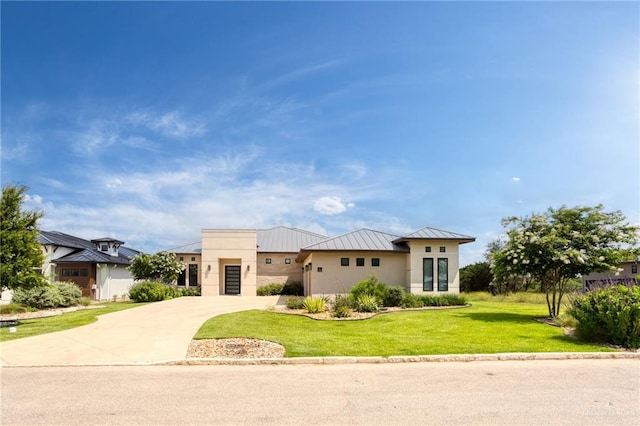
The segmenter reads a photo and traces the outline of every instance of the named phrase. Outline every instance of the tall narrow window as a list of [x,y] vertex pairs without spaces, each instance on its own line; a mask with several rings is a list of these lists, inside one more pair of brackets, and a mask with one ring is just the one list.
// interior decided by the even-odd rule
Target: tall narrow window
[[448,291],[448,258],[438,258],[438,291]]
[[190,264],[189,267],[189,286],[198,286],[198,265],[196,264]]
[[433,258],[423,258],[423,291],[433,291],[433,280],[434,276],[433,272],[434,266],[433,262]]

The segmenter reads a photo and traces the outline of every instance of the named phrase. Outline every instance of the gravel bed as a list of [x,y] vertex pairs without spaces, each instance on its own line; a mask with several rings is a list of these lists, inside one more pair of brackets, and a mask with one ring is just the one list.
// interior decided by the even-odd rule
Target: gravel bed
[[280,358],[284,357],[285,349],[282,345],[272,342],[263,340],[243,338],[228,338],[226,339],[210,339],[192,340],[187,351],[187,358],[233,358],[237,359],[250,358]]

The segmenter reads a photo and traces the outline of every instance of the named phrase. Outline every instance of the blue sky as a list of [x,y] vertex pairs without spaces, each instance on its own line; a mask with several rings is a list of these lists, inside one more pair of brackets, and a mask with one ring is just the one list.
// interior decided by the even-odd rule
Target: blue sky
[[197,241],[202,228],[266,228],[285,224],[334,236],[364,227],[399,234],[429,226],[475,236],[478,242],[461,246],[461,264],[480,261],[487,243],[502,233],[501,218],[544,211],[548,207],[603,204],[607,210],[622,210],[631,223],[640,224],[639,81],[640,4],[636,3],[582,2],[473,2],[231,3],[113,2],[17,3],[1,2],[2,17],[2,184],[18,183],[30,187],[27,206],[46,213],[40,227],[90,238],[112,236],[125,241],[128,246],[151,252]]

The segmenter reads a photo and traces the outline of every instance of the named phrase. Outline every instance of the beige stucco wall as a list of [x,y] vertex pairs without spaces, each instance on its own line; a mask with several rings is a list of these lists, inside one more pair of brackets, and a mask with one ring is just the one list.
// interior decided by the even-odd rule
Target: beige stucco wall
[[[185,287],[201,285],[202,281],[204,272],[202,266],[202,260],[200,254],[190,253],[175,253],[176,257],[185,265]],[[198,283],[194,284],[190,283],[189,276],[189,266],[194,264],[198,266]]]
[[615,272],[617,271],[612,271],[597,273],[598,272],[593,273],[583,276],[583,285],[588,281],[593,280],[602,281],[615,280],[620,280],[637,278],[639,276],[638,272],[634,273],[632,271],[633,266],[635,265],[637,270],[640,271],[640,262],[629,261],[622,264],[618,267],[623,271]]
[[256,296],[256,288],[257,255],[256,251],[257,243],[256,230],[210,230],[204,229],[202,233],[201,275],[202,279],[201,284],[202,296],[215,296],[224,294],[224,265],[241,265],[241,295]]
[[[257,287],[272,283],[281,283],[302,282],[302,265],[295,262],[297,253],[257,253]],[[267,258],[271,259],[271,263],[267,265],[266,260]],[[285,259],[290,259],[290,264],[285,264]]]
[[[459,245],[457,241],[437,240],[413,240],[408,242],[411,251],[410,256],[410,261],[408,267],[409,289],[410,293],[419,294],[459,293]],[[434,291],[423,292],[423,258],[434,258]],[[437,263],[439,258],[448,258],[448,292],[438,292],[437,274],[438,276]],[[440,253],[440,247],[445,247],[445,253]],[[431,247],[431,252],[426,252],[425,247]]]
[[[377,252],[317,252],[305,259],[303,267],[311,263],[311,269],[305,273],[305,294],[322,295],[348,293],[350,289],[360,281],[375,275],[378,279],[390,286],[400,286],[406,289],[405,281],[408,255],[407,253]],[[380,258],[380,267],[371,266],[371,258]],[[356,266],[356,258],[365,258],[365,266]],[[349,257],[349,266],[341,266],[342,257]],[[323,268],[320,273],[317,268]]]

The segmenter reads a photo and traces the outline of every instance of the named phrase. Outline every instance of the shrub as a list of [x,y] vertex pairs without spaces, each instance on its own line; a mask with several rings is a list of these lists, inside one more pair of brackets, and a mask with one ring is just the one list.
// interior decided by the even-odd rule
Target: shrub
[[424,306],[422,298],[420,296],[410,293],[405,293],[402,298],[400,306],[405,309],[412,308],[419,308]]
[[15,289],[13,294],[12,301],[21,305],[39,309],[53,308],[61,306],[64,300],[58,288],[52,284],[49,284],[41,286],[26,289],[22,288]]
[[74,282],[64,282],[55,282],[54,285],[58,290],[61,296],[62,300],[61,306],[65,307],[78,305],[82,296],[82,291]]
[[304,295],[304,291],[303,284],[300,282],[289,282],[285,284],[284,284],[283,288],[280,294],[283,295],[299,296],[303,296]]
[[395,307],[401,305],[402,298],[405,292],[402,287],[396,286],[388,288],[385,299],[383,301],[383,306],[390,307]]
[[182,296],[200,296],[201,294],[201,287],[199,286],[197,287],[184,287],[179,289],[181,292]]
[[585,340],[603,342],[630,348],[640,348],[640,286],[627,287],[623,286],[613,286],[596,290],[574,299],[569,306],[568,313],[576,319],[578,323],[576,329],[577,336]]
[[7,304],[0,305],[0,314],[5,315],[23,313],[30,312],[35,310],[35,308],[25,307],[13,301]]
[[332,307],[332,317],[343,318],[350,317],[352,312],[352,299],[350,295],[343,295],[339,294],[335,296],[335,298]]
[[357,297],[354,298],[354,309],[358,312],[378,312],[379,302],[378,298],[374,295],[364,293],[366,294],[361,294]]
[[138,302],[151,302],[160,301],[172,298],[179,291],[172,287],[159,282],[146,281],[135,285],[130,288],[129,293],[131,300]]
[[303,301],[304,300],[299,297],[295,296],[292,296],[286,299],[286,307],[289,309],[303,309],[304,307]]
[[89,306],[91,303],[91,299],[88,297],[81,297],[79,300],[78,304],[82,306]]
[[465,297],[457,294],[444,294],[435,296],[431,295],[425,295],[419,296],[422,300],[423,306],[458,306],[465,305],[467,302]]
[[279,295],[283,292],[284,284],[280,283],[271,283],[266,285],[258,287],[257,290],[257,295],[260,296],[264,296]]
[[352,288],[350,292],[355,301],[362,295],[371,295],[376,297],[377,301],[376,306],[381,305],[387,299],[388,295],[389,289],[385,283],[378,281],[377,277],[373,276],[369,278],[361,281],[356,285]]
[[319,297],[313,297],[309,296],[304,299],[303,304],[303,308],[309,313],[320,313],[326,311],[326,299]]

